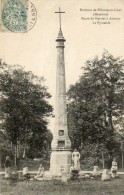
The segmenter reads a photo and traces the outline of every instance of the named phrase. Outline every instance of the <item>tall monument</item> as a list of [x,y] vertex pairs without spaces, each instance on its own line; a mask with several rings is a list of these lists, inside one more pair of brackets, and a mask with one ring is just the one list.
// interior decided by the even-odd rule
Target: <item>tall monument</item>
[[59,21],[60,27],[57,39],[56,40],[57,44],[56,49],[57,47],[57,62],[56,81],[56,99],[55,118],[55,126],[53,134],[53,138],[51,146],[52,150],[50,162],[50,169],[51,173],[56,175],[61,173],[62,171],[66,171],[64,172],[69,173],[70,168],[71,164],[71,151],[70,153],[71,147],[71,143],[68,135],[67,118],[66,98],[66,90],[65,71],[64,52],[64,43],[66,40],[64,39],[61,27],[61,13],[66,13],[61,11],[59,7],[59,12],[55,12],[55,13],[59,13]]

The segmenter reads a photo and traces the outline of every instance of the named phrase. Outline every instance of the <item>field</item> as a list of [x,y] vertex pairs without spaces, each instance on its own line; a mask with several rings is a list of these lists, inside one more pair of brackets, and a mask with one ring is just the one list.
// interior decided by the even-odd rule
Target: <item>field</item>
[[27,183],[24,181],[20,181],[16,183],[12,183],[8,180],[6,180],[3,178],[1,178],[1,191],[0,195],[124,195],[124,175],[120,175],[119,178],[115,179],[111,179],[110,181],[100,181],[100,179],[98,180],[88,179],[77,181],[78,180],[70,181],[67,183],[63,183],[60,181],[55,180],[49,181],[31,181],[28,183]]

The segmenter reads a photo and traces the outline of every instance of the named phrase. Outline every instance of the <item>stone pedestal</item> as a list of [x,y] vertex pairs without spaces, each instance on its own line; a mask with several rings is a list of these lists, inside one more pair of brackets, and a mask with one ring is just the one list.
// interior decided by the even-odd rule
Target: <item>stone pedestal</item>
[[102,181],[106,181],[110,180],[110,177],[108,169],[103,169],[103,171],[101,179]]
[[50,166],[51,164],[50,169],[51,174],[55,175],[60,174],[63,172],[69,173],[70,172],[71,160],[71,152],[69,151],[54,151],[51,153]]

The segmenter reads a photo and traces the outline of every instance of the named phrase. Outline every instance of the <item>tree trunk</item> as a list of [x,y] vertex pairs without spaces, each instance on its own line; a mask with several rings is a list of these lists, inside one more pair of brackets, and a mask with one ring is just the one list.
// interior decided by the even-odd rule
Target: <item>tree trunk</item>
[[122,151],[122,171],[124,168],[124,153]]
[[103,169],[105,168],[105,161],[103,151],[102,153],[102,157]]
[[15,169],[17,165],[17,146],[15,144]]

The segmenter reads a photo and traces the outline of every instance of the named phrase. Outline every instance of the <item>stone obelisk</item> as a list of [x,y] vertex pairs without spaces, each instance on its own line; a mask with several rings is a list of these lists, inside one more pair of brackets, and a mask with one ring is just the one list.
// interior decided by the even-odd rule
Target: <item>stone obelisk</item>
[[61,13],[65,13],[60,11],[60,7],[59,10],[59,12],[55,12],[55,13],[59,13],[60,28],[59,31],[58,36],[56,40],[57,44],[57,62],[56,81],[56,99],[55,118],[55,128],[53,134],[53,138],[51,146],[52,151],[50,161],[50,169],[51,173],[57,175],[61,173],[63,171],[67,173],[69,173],[70,168],[71,164],[71,151],[70,153],[71,147],[71,143],[68,135],[67,120],[67,116],[66,97],[66,90],[65,71],[64,52],[64,42],[66,41],[63,36],[63,34],[61,28]]

